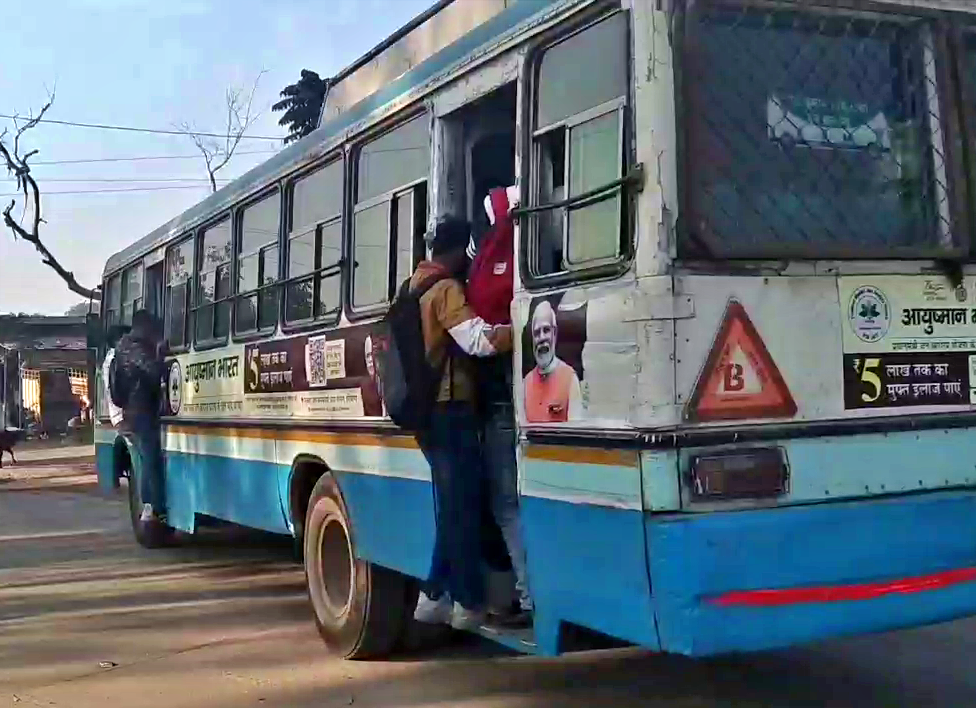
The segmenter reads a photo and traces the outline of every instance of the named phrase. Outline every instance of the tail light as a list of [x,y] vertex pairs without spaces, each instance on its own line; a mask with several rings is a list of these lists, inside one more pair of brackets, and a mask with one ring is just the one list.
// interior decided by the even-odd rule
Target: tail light
[[746,450],[695,456],[691,460],[689,485],[692,499],[696,501],[711,501],[741,499],[762,499],[778,497],[786,493],[788,486],[788,469],[782,448],[755,448]]

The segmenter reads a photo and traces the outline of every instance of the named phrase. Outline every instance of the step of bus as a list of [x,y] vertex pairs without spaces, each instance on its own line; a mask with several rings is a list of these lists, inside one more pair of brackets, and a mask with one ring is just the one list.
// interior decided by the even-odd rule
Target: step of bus
[[535,640],[533,629],[529,628],[523,629],[508,629],[487,625],[483,625],[476,630],[472,630],[478,635],[518,652],[528,654],[538,654],[538,646]]

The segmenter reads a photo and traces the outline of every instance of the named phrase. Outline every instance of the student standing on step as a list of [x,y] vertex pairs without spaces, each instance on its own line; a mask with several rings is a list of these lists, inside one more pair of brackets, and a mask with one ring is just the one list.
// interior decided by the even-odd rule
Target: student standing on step
[[[520,611],[496,618],[494,623],[515,628],[526,627],[532,623],[533,604],[529,591],[525,552],[520,521],[517,485],[516,434],[512,384],[513,363],[511,352],[476,361],[482,443],[492,513],[505,541],[515,576]],[[490,190],[485,200],[485,207],[491,227],[476,245],[472,238],[468,248],[468,256],[472,258],[466,290],[468,300],[474,312],[491,324],[511,325],[511,307],[514,291],[513,263],[514,249],[514,224],[511,212],[517,202],[517,189],[499,187]]]
[[462,283],[468,264],[466,253],[472,227],[466,220],[448,219],[437,225],[431,244],[432,260],[421,262],[409,282],[412,289],[426,288],[419,300],[424,345],[428,362],[440,373],[428,427],[418,434],[418,441],[431,467],[437,522],[436,539],[430,575],[417,605],[415,619],[428,623],[450,622],[457,629],[472,629],[485,621],[486,585],[481,566],[481,512],[483,500],[484,477],[471,357],[490,357],[512,350],[511,325],[490,325],[470,309]]

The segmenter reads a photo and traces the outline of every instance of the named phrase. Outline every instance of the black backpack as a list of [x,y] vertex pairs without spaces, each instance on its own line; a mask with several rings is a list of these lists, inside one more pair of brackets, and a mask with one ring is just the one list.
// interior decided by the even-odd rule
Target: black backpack
[[374,334],[375,356],[387,411],[393,421],[402,429],[412,432],[422,432],[428,428],[442,372],[434,368],[427,359],[421,319],[420,299],[436,283],[451,276],[441,274],[431,276],[415,289],[410,289],[410,278],[403,282],[393,303]]
[[108,379],[108,387],[110,396],[113,404],[119,408],[124,408],[128,404],[130,389],[124,369],[119,365],[119,355],[117,350],[109,366]]

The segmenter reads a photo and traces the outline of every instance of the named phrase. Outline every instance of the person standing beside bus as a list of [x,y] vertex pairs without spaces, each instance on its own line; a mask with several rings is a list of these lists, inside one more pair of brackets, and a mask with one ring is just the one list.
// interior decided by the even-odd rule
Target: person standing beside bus
[[469,357],[489,357],[512,350],[511,325],[492,326],[471,310],[460,282],[468,266],[466,250],[472,230],[469,221],[451,218],[437,225],[431,245],[432,260],[421,262],[411,278],[410,288],[420,290],[430,279],[438,279],[419,299],[424,344],[428,360],[435,370],[442,372],[428,429],[417,436],[431,469],[436,511],[436,536],[430,575],[415,611],[415,620],[427,623],[449,623],[457,629],[476,629],[486,618],[486,588],[481,566],[481,518],[484,478],[478,419],[475,407],[475,386]]
[[120,340],[115,353],[115,391],[113,396],[123,407],[123,427],[132,433],[142,461],[139,490],[143,506],[140,522],[162,521],[165,509],[160,414],[163,369],[161,355],[161,342],[155,320],[147,310],[139,310],[133,314],[131,331]]

